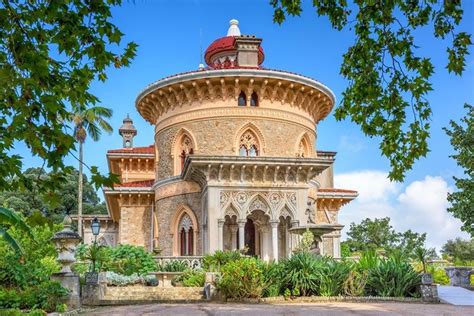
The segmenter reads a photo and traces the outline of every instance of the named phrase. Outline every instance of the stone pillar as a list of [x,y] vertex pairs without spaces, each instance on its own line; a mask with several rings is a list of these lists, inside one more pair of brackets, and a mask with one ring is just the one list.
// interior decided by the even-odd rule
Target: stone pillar
[[208,199],[208,229],[207,233],[208,249],[208,253],[212,253],[218,250],[219,245],[218,244],[218,239],[214,237],[218,234],[218,220],[220,212],[220,190],[214,187],[208,187],[207,195]]
[[61,286],[69,290],[69,293],[63,301],[70,307],[75,308],[79,308],[81,304],[80,297],[80,287],[79,276],[71,271],[71,266],[75,261],[75,252],[77,244],[83,239],[76,233],[72,229],[72,219],[68,214],[63,221],[64,229],[54,235],[51,240],[53,241],[58,252],[58,262],[61,264],[62,268],[60,272],[52,274],[51,280],[60,282]]
[[262,242],[261,241],[262,246],[261,251],[261,255],[263,260],[268,262],[270,260],[269,251],[268,240],[269,242],[269,235],[268,237],[269,230],[267,226],[262,226],[260,230],[261,234],[261,238]]
[[238,226],[236,225],[230,225],[231,239],[231,248],[232,250],[236,250],[238,248],[237,241]]
[[225,220],[223,219],[218,219],[218,250],[222,250],[221,251],[224,249],[223,244],[223,238],[224,240],[223,232],[223,228]]
[[275,262],[278,262],[278,226],[279,222],[277,221],[272,221],[270,222],[272,229],[272,235],[271,233],[272,241],[272,256]]
[[240,220],[238,221],[239,239],[239,248],[240,250],[244,249],[245,245],[245,227],[246,221],[242,220]]

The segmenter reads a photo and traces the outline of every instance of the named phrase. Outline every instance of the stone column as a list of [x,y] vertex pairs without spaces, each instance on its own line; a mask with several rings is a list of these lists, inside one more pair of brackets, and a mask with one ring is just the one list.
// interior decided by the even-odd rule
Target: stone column
[[270,222],[272,229],[272,236],[271,234],[272,240],[272,255],[275,262],[278,262],[278,226],[279,222],[277,221],[272,221]]
[[225,220],[223,219],[218,219],[218,250],[223,250],[223,238],[224,240],[223,232],[223,228]]
[[245,227],[246,221],[244,220],[240,220],[238,221],[239,237],[239,248],[240,250],[244,249],[245,245]]
[[261,255],[263,260],[268,262],[270,260],[269,251],[268,241],[269,237],[268,235],[269,231],[268,227],[265,225],[264,227],[263,224],[260,228],[261,237],[260,235],[261,241],[261,246],[262,244],[261,251]]
[[220,212],[220,190],[214,187],[208,187],[207,195],[208,201],[208,213],[207,242],[208,252],[212,253],[218,250],[218,239],[215,238],[216,235],[218,235],[218,220]]
[[236,225],[230,225],[231,239],[231,248],[232,250],[236,250],[238,246],[237,244],[237,240],[238,226]]

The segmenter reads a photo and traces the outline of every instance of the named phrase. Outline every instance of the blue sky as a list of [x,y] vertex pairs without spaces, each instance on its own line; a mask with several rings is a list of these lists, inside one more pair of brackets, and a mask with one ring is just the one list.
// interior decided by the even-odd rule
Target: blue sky
[[[147,84],[174,73],[196,69],[200,61],[200,55],[214,39],[225,36],[230,18],[237,18],[240,22],[240,28],[243,34],[254,34],[264,39],[262,45],[266,54],[264,66],[298,73],[317,79],[332,89],[339,101],[347,83],[339,73],[342,55],[353,42],[353,37],[349,31],[338,32],[331,29],[327,18],[318,18],[307,0],[301,17],[289,18],[282,26],[272,23],[272,8],[267,1],[167,1],[137,0],[125,2],[123,6],[113,10],[114,21],[125,34],[124,41],[135,41],[139,46],[137,56],[129,68],[117,70],[110,69],[107,82],[94,84],[93,91],[101,100],[102,104],[114,110],[112,124],[116,130],[112,135],[104,135],[98,143],[87,142],[85,149],[86,163],[99,166],[102,172],[107,172],[106,149],[122,147],[121,139],[117,132],[123,118],[129,113],[138,129],[135,146],[148,145],[153,142],[153,128],[139,116],[135,109],[135,97]],[[447,156],[453,152],[448,138],[441,129],[452,119],[457,120],[464,114],[463,103],[474,103],[474,55],[468,56],[467,69],[462,77],[451,75],[444,69],[447,61],[446,42],[434,41],[432,34],[432,28],[417,33],[420,55],[430,55],[436,69],[432,81],[434,90],[428,95],[433,111],[429,156],[416,163],[413,169],[407,173],[405,182],[401,184],[390,183],[385,177],[389,167],[386,159],[380,156],[377,139],[369,139],[360,132],[359,127],[348,121],[336,122],[332,114],[318,125],[317,148],[321,150],[333,150],[338,152],[335,168],[337,186],[362,190],[360,201],[353,203],[341,211],[340,222],[347,225],[352,221],[360,221],[365,216],[376,217],[391,216],[397,229],[411,229],[429,232],[429,245],[438,246],[444,240],[459,235],[459,223],[454,220],[442,209],[446,207],[445,193],[453,188],[452,176],[462,174],[453,160]],[[474,1],[464,1],[465,16],[459,29],[474,34]],[[19,144],[16,151],[26,157],[24,161],[25,167],[41,165],[38,159],[29,158],[28,152]],[[439,217],[435,224],[422,221],[433,212]],[[421,188],[422,201],[414,200],[417,194],[416,188]],[[428,207],[423,201],[437,199],[437,203]],[[370,189],[376,187],[381,191],[376,194]],[[75,161],[71,158],[67,162],[76,165]],[[420,213],[419,205],[427,209]]]

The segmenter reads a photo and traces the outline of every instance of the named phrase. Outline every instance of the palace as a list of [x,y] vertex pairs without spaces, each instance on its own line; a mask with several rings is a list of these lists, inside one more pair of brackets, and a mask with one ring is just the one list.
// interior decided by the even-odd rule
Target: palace
[[[318,252],[340,258],[340,239],[342,226],[338,221],[338,213],[341,207],[358,196],[356,191],[333,188],[333,168],[336,152],[316,150],[317,126],[332,110],[335,100],[333,92],[319,81],[287,71],[268,69],[262,66],[265,57],[260,38],[252,35],[241,35],[237,20],[231,20],[227,35],[214,41],[204,53],[207,66],[201,65],[197,70],[165,77],[147,86],[136,98],[136,107],[141,116],[155,127],[153,145],[137,148],[133,142],[137,131],[129,117],[125,118],[119,132],[123,139],[123,148],[107,151],[109,170],[120,175],[121,184],[104,190],[109,215],[99,217],[103,228],[99,240],[104,244],[115,245],[119,243],[140,245],[163,256],[199,256],[219,250],[246,249],[247,253],[267,260],[277,260],[289,256],[307,228],[316,235]],[[85,218],[85,242],[91,242],[90,216]]]

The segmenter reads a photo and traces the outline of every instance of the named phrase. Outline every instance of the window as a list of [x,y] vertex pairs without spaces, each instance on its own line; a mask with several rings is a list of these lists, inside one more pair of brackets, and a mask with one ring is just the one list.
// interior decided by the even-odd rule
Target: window
[[192,225],[192,221],[188,214],[184,214],[181,219],[178,227],[180,243],[179,242],[180,248],[180,256],[188,256],[193,255],[194,245],[194,233]]
[[258,143],[256,136],[250,131],[245,131],[247,132],[243,133],[240,139],[239,155],[242,156],[258,156],[259,152]]
[[246,106],[247,104],[246,95],[242,90],[238,98],[238,106]]
[[180,149],[181,149],[179,157],[180,157],[181,163],[181,173],[183,170],[185,161],[188,156],[193,154],[193,147],[191,139],[186,135],[184,135],[181,140],[180,145]]
[[250,106],[256,106],[260,105],[258,103],[258,96],[256,92],[253,92],[251,96]]

